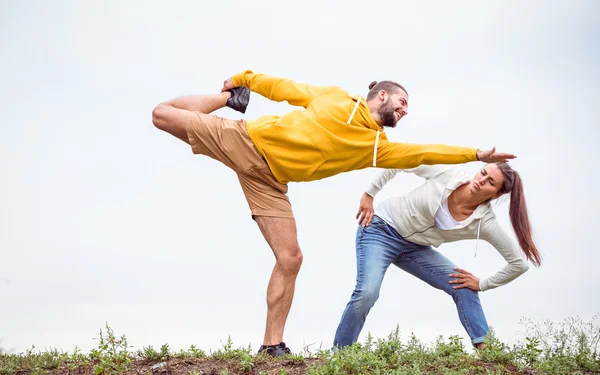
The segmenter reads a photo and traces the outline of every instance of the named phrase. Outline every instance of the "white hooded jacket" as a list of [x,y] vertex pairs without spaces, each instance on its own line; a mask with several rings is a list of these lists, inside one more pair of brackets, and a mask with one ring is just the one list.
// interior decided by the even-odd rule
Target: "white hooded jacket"
[[[440,206],[456,188],[471,180],[472,176],[455,166],[439,165],[431,166],[425,165],[410,169],[386,169],[372,182],[366,190],[367,194],[374,198],[387,182],[401,172],[413,173],[426,179],[425,183],[405,194],[388,198],[390,210],[394,221],[389,223],[405,240],[421,245],[437,247],[446,242],[452,242],[465,239],[477,239],[477,245],[480,238],[489,243],[501,254],[508,264],[489,278],[481,278],[479,285],[481,291],[492,289],[510,282],[528,270],[528,265],[524,256],[517,245],[506,233],[497,221],[496,217],[489,203],[479,205],[470,217],[463,221],[458,227],[448,230],[439,229],[435,224],[435,215]],[[375,208],[375,214],[381,215],[381,204]]]

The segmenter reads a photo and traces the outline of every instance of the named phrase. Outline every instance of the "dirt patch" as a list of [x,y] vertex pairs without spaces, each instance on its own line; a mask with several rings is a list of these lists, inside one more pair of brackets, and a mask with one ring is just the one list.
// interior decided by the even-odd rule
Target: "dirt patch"
[[[236,375],[240,374],[247,375],[279,375],[283,373],[281,369],[285,369],[285,374],[290,375],[305,375],[309,366],[314,363],[322,363],[319,359],[292,360],[276,359],[254,359],[252,369],[244,371],[241,367],[240,359],[223,360],[188,358],[186,359],[175,359],[158,363],[146,361],[136,361],[123,372],[124,375],[222,375],[225,369],[229,375]],[[67,368],[60,368],[49,370],[46,375],[96,375],[94,371],[94,365],[91,365],[85,369],[73,370],[70,374]],[[17,372],[16,375],[30,375],[31,371],[26,370]]]

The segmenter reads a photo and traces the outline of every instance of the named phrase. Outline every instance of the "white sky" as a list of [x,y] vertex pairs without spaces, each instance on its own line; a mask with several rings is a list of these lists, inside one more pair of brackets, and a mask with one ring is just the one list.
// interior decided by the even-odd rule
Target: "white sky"
[[[513,166],[521,172],[537,241],[546,262],[506,286],[480,294],[488,321],[506,343],[519,338],[519,318],[560,320],[571,315],[590,319],[600,308],[598,271],[600,256],[595,247],[598,216],[599,65],[600,3],[593,1],[509,1],[489,3],[470,1],[301,2],[273,1],[199,1],[58,2],[0,1],[0,110],[4,118],[0,133],[0,346],[20,352],[32,346],[90,350],[106,321],[135,347],[168,343],[176,349],[195,344],[206,350],[219,348],[230,334],[235,345],[252,345],[255,351],[262,342],[266,310],[265,293],[274,259],[250,215],[235,174],[211,159],[192,155],[186,144],[152,127],[151,112],[157,103],[181,95],[219,92],[223,79],[245,69],[314,84],[334,84],[365,96],[371,80],[397,79],[410,93],[410,114],[387,134],[391,140],[424,143],[444,143],[504,150],[519,155]],[[297,220],[300,244],[305,256],[284,338],[295,353],[307,344],[328,349],[355,282],[354,217],[362,191],[378,171],[370,168],[311,183],[290,184],[290,196]],[[399,324],[404,339],[411,331],[428,344],[441,334],[466,336],[450,297],[398,269],[389,268],[380,297],[368,318],[360,340],[369,332],[382,338]],[[503,258],[485,242],[474,259],[474,240],[441,246],[440,250],[454,261],[482,278],[504,266]],[[289,111],[287,103],[274,103],[254,94],[244,119]],[[414,176],[402,175],[391,182],[376,200],[404,192],[421,182]],[[507,203],[499,205],[496,212],[511,235]],[[239,119],[240,114],[224,108],[217,114]],[[474,171],[480,166],[473,162],[464,167]]]

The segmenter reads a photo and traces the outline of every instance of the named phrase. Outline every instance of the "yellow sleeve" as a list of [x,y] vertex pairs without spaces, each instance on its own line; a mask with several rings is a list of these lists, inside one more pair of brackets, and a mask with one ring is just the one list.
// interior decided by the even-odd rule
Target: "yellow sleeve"
[[266,74],[255,73],[249,70],[243,72],[235,75],[231,78],[235,87],[242,86],[248,87],[252,91],[257,93],[271,100],[279,102],[286,101],[291,105],[307,107],[314,98],[329,88],[299,83],[287,79],[265,75]]
[[450,164],[458,164],[470,162],[478,160],[476,155],[477,149],[465,147],[440,144],[415,144],[391,142],[384,137],[380,140],[377,152],[376,167],[381,168],[400,168],[405,169],[418,167],[419,165]]

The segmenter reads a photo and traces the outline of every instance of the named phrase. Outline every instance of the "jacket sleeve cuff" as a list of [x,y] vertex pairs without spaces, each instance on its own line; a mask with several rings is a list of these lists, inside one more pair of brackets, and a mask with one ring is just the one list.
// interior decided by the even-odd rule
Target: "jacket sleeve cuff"
[[379,189],[372,184],[371,183],[365,191],[365,193],[374,198],[379,191]]
[[232,83],[233,83],[235,87],[246,86],[247,88],[246,74],[252,74],[254,73],[250,70],[246,70],[242,72],[234,75],[233,77],[232,75]]
[[480,279],[479,284],[480,291],[485,291],[489,289],[487,279]]

